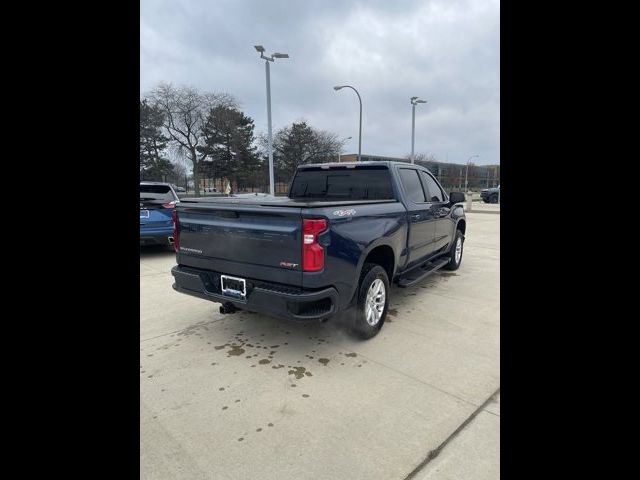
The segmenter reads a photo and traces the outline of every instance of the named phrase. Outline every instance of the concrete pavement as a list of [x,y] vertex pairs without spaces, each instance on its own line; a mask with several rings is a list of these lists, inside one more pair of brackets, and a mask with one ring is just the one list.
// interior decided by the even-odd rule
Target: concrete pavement
[[[394,289],[388,319],[380,334],[367,342],[353,339],[339,321],[322,324],[288,322],[243,312],[225,316],[218,313],[219,305],[173,292],[170,269],[175,262],[174,254],[158,249],[144,249],[140,256],[140,386],[141,478],[150,479],[294,479],[363,479],[452,478],[496,479],[499,475],[499,401],[480,407],[500,389],[499,350],[499,215],[469,214],[463,262],[458,272],[442,272],[410,289]],[[440,448],[439,455],[428,462],[429,452]],[[473,420],[457,431],[475,413]]]

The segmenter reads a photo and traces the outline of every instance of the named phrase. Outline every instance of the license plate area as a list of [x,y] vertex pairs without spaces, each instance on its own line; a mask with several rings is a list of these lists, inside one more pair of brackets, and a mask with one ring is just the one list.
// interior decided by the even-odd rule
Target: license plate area
[[220,275],[221,289],[223,295],[237,299],[244,300],[246,299],[246,280],[242,278],[228,276],[226,275]]

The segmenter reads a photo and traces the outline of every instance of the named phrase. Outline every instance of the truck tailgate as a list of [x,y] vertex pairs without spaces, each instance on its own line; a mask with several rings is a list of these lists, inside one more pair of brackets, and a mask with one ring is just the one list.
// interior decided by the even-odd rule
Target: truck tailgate
[[253,205],[239,205],[208,202],[204,203],[182,203],[177,207],[180,229],[180,250],[178,254],[178,264],[210,270],[230,275],[298,286],[302,285],[301,255],[302,251],[301,230],[302,225],[301,208]]

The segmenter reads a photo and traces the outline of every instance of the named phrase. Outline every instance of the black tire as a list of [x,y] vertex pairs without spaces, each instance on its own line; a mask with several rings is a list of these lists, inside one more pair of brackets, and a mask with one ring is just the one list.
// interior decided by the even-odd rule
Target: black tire
[[492,195],[490,198],[490,203],[494,204],[498,203],[498,196],[496,195]]
[[[355,317],[353,327],[355,334],[362,339],[368,339],[374,337],[381,329],[385,321],[388,309],[390,294],[389,280],[385,269],[379,265],[371,263],[365,263],[362,269],[359,284],[357,296],[357,303],[355,309]],[[384,306],[381,314],[376,323],[375,316],[371,317],[373,325],[367,321],[367,299],[369,290],[376,280],[380,280],[384,287]]]
[[483,201],[485,203],[489,203],[489,199],[484,198]]
[[[460,230],[456,230],[456,234],[453,241],[450,253],[450,261],[443,268],[450,271],[458,270],[462,260],[464,241],[464,234]],[[456,251],[458,242],[460,242],[460,255],[458,260],[456,260]]]

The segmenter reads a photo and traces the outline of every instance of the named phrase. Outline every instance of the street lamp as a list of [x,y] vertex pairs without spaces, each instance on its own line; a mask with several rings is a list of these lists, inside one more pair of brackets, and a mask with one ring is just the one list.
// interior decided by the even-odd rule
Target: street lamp
[[350,88],[354,90],[358,97],[360,105],[359,128],[359,141],[358,158],[358,162],[362,161],[361,160],[361,151],[362,129],[362,103],[361,98],[357,90],[353,87],[349,85],[344,85],[340,86],[334,86],[333,88],[337,91],[343,88]]
[[[339,158],[338,163],[341,163],[341,157],[342,143],[341,145],[339,154]],[[347,140],[353,139],[352,138],[351,136],[344,138],[342,142],[345,142]]]
[[474,155],[468,158],[466,165],[465,178],[465,193],[469,192],[468,191],[468,169],[470,160],[475,157],[479,157],[479,155]]
[[264,54],[265,50],[263,46],[259,45],[254,46],[256,51],[260,53],[260,58],[265,59],[266,80],[267,102],[268,126],[268,144],[269,170],[270,194],[275,196],[274,179],[273,152],[272,151],[272,132],[271,109],[270,77],[270,67],[269,62],[274,62],[275,58],[289,58],[289,54],[278,53],[274,53],[270,56],[265,56]]
[[415,130],[415,108],[416,104],[421,103],[427,103],[426,101],[422,100],[415,96],[410,98],[410,100],[412,107],[412,126],[411,149],[411,164],[415,163],[414,156],[414,150]]

